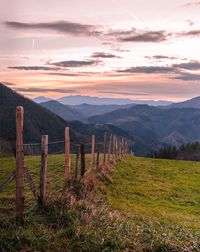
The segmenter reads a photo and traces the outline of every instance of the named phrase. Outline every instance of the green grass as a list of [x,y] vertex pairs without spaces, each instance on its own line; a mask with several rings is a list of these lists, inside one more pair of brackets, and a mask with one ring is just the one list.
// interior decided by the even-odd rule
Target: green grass
[[155,221],[159,220],[168,223],[178,224],[185,227],[200,229],[200,163],[196,162],[163,160],[139,158],[129,158],[124,162],[118,164],[116,168],[112,173],[113,182],[106,187],[107,198],[114,208],[119,209],[126,213],[129,213],[149,218]]
[[[26,207],[30,211],[26,214],[23,226],[16,224],[14,219],[8,210],[9,204],[3,206],[6,199],[14,199],[14,195],[8,192],[14,191],[14,182],[9,185],[5,192],[0,194],[0,220],[0,251],[85,251],[89,252],[112,251],[143,251],[147,252],[160,251],[200,251],[200,163],[196,162],[175,161],[129,157],[125,160],[117,163],[114,169],[108,172],[104,172],[101,176],[92,174],[88,176],[86,183],[87,189],[79,182],[75,188],[84,193],[86,189],[87,196],[75,201],[76,193],[72,191],[62,195],[57,192],[63,186],[64,170],[64,155],[53,155],[49,157],[48,177],[48,191],[52,193],[44,209],[27,205]],[[1,162],[0,177],[2,181],[13,171],[14,160],[9,157],[2,157]],[[25,161],[38,184],[40,164],[39,157],[30,157]],[[30,189],[26,188],[26,199],[31,199]],[[75,159],[72,155],[72,172],[74,169]],[[90,161],[88,155],[86,163]]]
[[[58,155],[49,155],[48,158],[47,183],[47,196],[52,197],[53,194],[60,190],[64,187],[65,160],[65,154],[60,154]],[[15,179],[0,193],[0,217],[4,217],[4,215],[12,217],[14,213],[15,201]],[[39,193],[40,168],[41,161],[40,160],[40,156],[26,156],[25,159],[25,165],[29,170],[32,176],[38,193]],[[0,184],[8,178],[15,170],[15,158],[12,156],[5,156],[0,158]],[[25,192],[24,190],[25,198],[25,210],[28,211],[34,207],[37,203],[31,190],[27,179],[25,179]],[[73,177],[75,169],[75,163],[76,155],[72,153],[71,158],[71,177]],[[89,154],[86,157],[86,164],[89,164]],[[79,159],[79,167],[80,165],[80,157]]]

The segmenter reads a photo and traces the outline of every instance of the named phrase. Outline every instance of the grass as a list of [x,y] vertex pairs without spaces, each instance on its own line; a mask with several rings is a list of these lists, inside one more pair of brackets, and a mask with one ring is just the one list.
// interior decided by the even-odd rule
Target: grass
[[[8,211],[0,211],[4,218],[0,220],[0,251],[101,251],[150,251],[200,251],[200,169],[200,163],[196,162],[175,161],[129,157],[115,165],[115,169],[98,174],[92,173],[86,177],[84,184],[79,181],[76,185],[76,190],[67,191],[64,195],[56,191],[63,185],[64,155],[53,155],[49,157],[48,178],[48,187],[52,194],[44,208],[32,207],[26,215],[23,226],[17,225]],[[33,157],[26,160],[27,165],[36,180],[39,173],[39,157]],[[12,172],[13,160],[9,157],[3,157],[4,170],[0,169],[1,178],[8,176]],[[7,191],[0,194],[0,207],[8,195]],[[13,182],[8,189],[12,190]],[[74,158],[72,155],[72,164],[74,164]],[[30,193],[27,188],[27,196]],[[79,198],[77,201],[77,189]]]
[[126,213],[128,213],[145,216],[155,220],[162,220],[163,222],[179,224],[185,227],[196,229],[200,228],[200,163],[196,162],[174,161],[153,159],[137,158],[129,158],[124,162],[118,164],[112,175],[113,182],[106,187],[107,198],[114,208],[119,209]]

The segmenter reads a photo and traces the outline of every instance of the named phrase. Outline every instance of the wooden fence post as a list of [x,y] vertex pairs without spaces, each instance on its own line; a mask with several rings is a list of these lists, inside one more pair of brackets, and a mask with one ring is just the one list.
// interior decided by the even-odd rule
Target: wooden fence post
[[81,159],[81,174],[82,178],[84,175],[86,170],[85,169],[85,145],[83,144],[80,145]]
[[115,141],[115,155],[117,159],[118,156],[118,138],[116,136]]
[[77,152],[76,159],[75,170],[75,174],[74,177],[76,181],[78,177],[78,170],[79,156],[79,149]]
[[106,161],[106,150],[107,136],[107,132],[105,132],[104,135],[104,148],[103,152],[104,150],[103,157],[103,165],[105,165]]
[[108,159],[110,162],[111,158],[112,146],[112,134],[110,134],[109,144],[108,151]]
[[44,205],[46,198],[46,183],[47,173],[48,165],[47,161],[48,157],[48,135],[42,135],[41,142],[41,162],[40,179],[40,193],[38,201],[39,204]]
[[115,138],[117,137],[113,136],[112,150],[113,161],[115,158]]
[[92,141],[91,156],[91,164],[93,168],[95,164],[95,135],[92,135]]
[[67,185],[69,181],[70,177],[71,164],[70,159],[70,136],[69,127],[66,127],[65,130],[65,185]]
[[24,199],[25,201],[24,194],[24,162],[23,143],[23,133],[24,115],[24,111],[23,107],[19,106],[16,109],[16,217],[20,222],[23,220],[24,210]]
[[122,138],[122,157],[124,157],[124,138]]

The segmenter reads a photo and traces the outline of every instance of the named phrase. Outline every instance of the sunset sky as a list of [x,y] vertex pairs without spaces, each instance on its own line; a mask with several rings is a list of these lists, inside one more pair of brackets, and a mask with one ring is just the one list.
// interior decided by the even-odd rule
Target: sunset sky
[[117,97],[148,100],[153,99],[163,99],[173,101],[179,101],[200,95],[200,1],[175,0],[171,1],[159,0],[39,0],[0,0],[0,69],[1,81],[6,83],[11,87],[29,97],[34,97],[42,95],[55,98],[70,95],[89,95],[103,97]]

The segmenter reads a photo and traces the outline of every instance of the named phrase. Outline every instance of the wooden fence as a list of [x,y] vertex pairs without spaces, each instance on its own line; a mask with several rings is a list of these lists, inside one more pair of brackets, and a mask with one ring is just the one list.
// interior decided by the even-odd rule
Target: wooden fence
[[[16,171],[13,172],[10,177],[5,180],[0,186],[0,192],[14,179],[16,179],[16,193],[15,210],[16,218],[22,220],[25,212],[25,200],[26,200],[24,188],[25,188],[25,181],[27,181],[31,192],[38,204],[44,205],[47,197],[47,177],[49,161],[48,158],[51,153],[56,154],[62,153],[64,155],[63,184],[63,188],[65,188],[78,179],[78,177],[82,178],[89,169],[103,169],[110,164],[114,164],[117,159],[121,159],[127,156],[128,152],[128,144],[126,139],[105,132],[104,137],[101,143],[97,143],[95,135],[91,135],[91,143],[89,143],[91,148],[86,148],[88,144],[82,143],[76,143],[77,151],[73,151],[75,158],[73,181],[71,179],[71,163],[72,147],[76,145],[70,141],[70,131],[69,127],[66,127],[65,132],[65,139],[64,141],[49,143],[48,140],[48,135],[41,135],[41,143],[35,144],[24,144],[23,141],[24,111],[23,107],[17,107],[16,110]],[[34,177],[31,173],[29,165],[26,165],[25,158],[26,155],[37,155],[40,160],[40,170],[38,176],[39,180],[38,184],[39,188],[37,188]],[[63,150],[57,150],[50,149],[51,146],[59,143]],[[86,156],[90,155],[89,162],[86,162]],[[101,149],[96,147],[101,144]],[[55,169],[60,165],[56,164]]]

